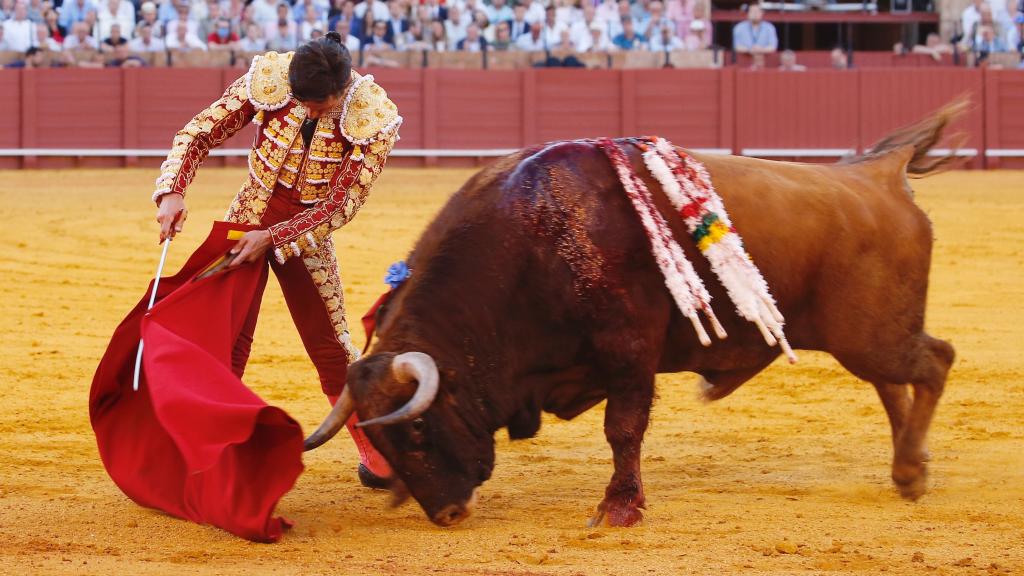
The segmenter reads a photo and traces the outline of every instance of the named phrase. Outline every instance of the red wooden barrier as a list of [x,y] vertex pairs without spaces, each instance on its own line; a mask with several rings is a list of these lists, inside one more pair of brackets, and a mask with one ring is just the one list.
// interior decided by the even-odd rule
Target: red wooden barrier
[[[985,75],[986,79],[985,92],[985,136],[986,148],[994,152],[1011,150],[1024,151],[1024,115],[1021,110],[1024,103],[1024,73],[1004,70],[988,70]],[[994,156],[987,159],[989,166],[1024,168],[1024,157],[1002,157]]]
[[[0,69],[0,109],[5,112],[4,124],[5,128],[0,131],[0,148],[17,148],[21,145],[23,116],[21,107],[22,75],[18,70],[8,70]],[[17,168],[20,162],[18,158],[0,158],[0,168]]]

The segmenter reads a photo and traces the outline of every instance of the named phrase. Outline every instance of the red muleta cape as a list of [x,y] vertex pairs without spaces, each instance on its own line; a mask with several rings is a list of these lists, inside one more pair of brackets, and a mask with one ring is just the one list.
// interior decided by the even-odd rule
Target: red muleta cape
[[[155,306],[147,313],[149,290],[117,328],[94,376],[90,397],[90,417],[104,465],[117,486],[136,503],[200,523],[209,523],[249,540],[276,542],[290,521],[272,515],[276,503],[291,488],[302,471],[303,436],[299,424],[279,408],[268,405],[247,388],[231,370],[231,352],[253,298],[257,284],[268,271],[268,264],[246,265],[197,281],[192,279],[225,254],[236,241],[229,238],[230,231],[247,231],[255,227],[216,221],[209,236],[175,276],[160,279]],[[142,375],[138,392],[132,391],[133,371],[140,333],[145,342]]]

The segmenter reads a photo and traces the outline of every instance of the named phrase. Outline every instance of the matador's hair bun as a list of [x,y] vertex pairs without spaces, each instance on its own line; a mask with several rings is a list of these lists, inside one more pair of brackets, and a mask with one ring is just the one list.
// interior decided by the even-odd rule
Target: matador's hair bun
[[289,69],[289,79],[293,96],[300,101],[322,101],[332,96],[340,96],[349,82],[351,74],[351,56],[347,48],[342,44],[340,34],[332,31],[322,37],[303,44],[295,51]]

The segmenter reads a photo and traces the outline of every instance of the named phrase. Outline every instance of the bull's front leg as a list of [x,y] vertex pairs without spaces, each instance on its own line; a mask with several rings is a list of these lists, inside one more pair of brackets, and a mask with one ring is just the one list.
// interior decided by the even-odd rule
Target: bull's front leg
[[604,520],[611,526],[633,526],[641,521],[645,501],[640,468],[641,445],[647,427],[654,394],[654,373],[639,373],[635,371],[609,382],[604,428],[606,437],[613,451],[614,473],[606,491],[605,498],[598,507],[596,515],[589,522],[590,527],[598,525]]

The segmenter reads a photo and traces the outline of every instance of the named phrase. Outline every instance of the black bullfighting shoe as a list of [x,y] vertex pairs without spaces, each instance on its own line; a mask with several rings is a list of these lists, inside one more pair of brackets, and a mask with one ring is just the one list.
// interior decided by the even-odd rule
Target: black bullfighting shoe
[[360,482],[365,487],[373,489],[387,489],[390,484],[390,479],[376,475],[367,467],[364,464],[360,463],[357,471]]

